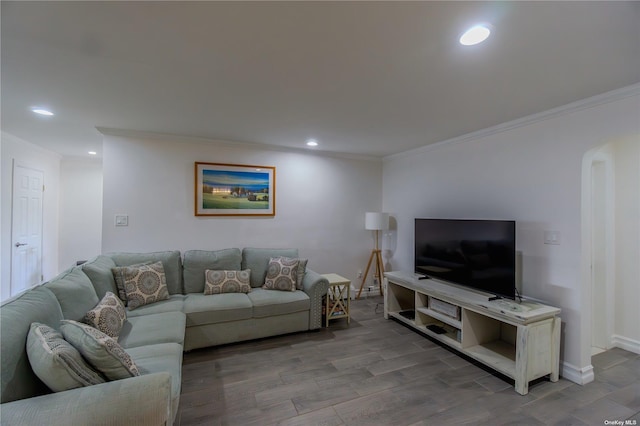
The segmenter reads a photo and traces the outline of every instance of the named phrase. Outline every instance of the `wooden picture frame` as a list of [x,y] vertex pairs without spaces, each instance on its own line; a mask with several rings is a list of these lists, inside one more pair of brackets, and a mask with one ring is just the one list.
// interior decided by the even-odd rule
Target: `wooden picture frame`
[[195,162],[195,216],[275,216],[275,167],[265,166]]

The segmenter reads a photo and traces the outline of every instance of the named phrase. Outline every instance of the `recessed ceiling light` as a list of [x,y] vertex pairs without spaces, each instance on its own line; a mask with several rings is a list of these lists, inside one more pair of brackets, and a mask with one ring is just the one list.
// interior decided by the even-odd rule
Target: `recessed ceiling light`
[[306,143],[307,146],[313,147],[318,146],[318,144],[317,140],[313,139],[308,139]]
[[53,116],[54,114],[50,111],[46,109],[39,107],[35,107],[31,109],[32,111],[33,112],[42,115],[49,116]]
[[491,31],[488,25],[484,24],[480,24],[472,27],[462,34],[459,41],[462,45],[469,46],[478,44],[486,40],[490,36]]
[[88,154],[91,155],[97,155],[97,152],[95,151],[88,151]]

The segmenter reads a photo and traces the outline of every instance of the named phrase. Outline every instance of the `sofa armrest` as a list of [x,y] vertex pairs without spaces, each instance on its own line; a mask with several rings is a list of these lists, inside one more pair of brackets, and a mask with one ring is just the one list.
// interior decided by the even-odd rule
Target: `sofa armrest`
[[171,425],[171,378],[168,373],[162,372],[99,384],[6,403],[0,405],[0,422],[4,425],[84,425]]
[[310,309],[309,330],[322,328],[322,298],[326,295],[329,283],[328,280],[321,275],[311,270],[307,269],[303,281],[303,290],[310,298]]

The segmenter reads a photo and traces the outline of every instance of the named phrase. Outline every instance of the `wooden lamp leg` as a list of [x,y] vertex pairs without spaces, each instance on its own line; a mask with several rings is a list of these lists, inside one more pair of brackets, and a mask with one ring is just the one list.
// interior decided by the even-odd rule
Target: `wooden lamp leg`
[[378,230],[375,230],[375,249],[371,253],[364,275],[356,298],[359,299],[368,275],[369,270],[375,257],[375,266],[374,275],[378,281],[380,291],[380,295],[383,295],[382,280],[384,276],[384,267],[382,259],[381,252],[378,245]]
[[[371,266],[373,260],[376,255],[376,251],[374,250],[373,250],[370,256],[360,287],[358,293],[356,297],[357,298],[359,299],[368,275],[369,270]],[[376,258],[376,263],[377,261],[377,256]]]
[[384,278],[384,265],[381,254],[381,250],[377,250],[377,258],[378,272],[379,276],[378,277],[378,281],[380,293],[381,297],[383,294],[382,279]]
[[355,297],[359,299],[368,275],[369,270],[375,258],[374,275],[377,280],[378,280],[380,295],[383,295],[382,280],[384,276],[384,266],[381,254],[381,250],[377,249],[372,251],[357,295],[358,296]]

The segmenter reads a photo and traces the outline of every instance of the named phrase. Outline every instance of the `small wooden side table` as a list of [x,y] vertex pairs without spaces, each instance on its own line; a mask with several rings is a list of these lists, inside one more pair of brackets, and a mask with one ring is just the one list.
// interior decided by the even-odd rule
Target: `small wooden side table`
[[326,315],[325,326],[328,327],[329,321],[332,320],[342,318],[347,318],[348,325],[350,322],[350,293],[351,281],[335,273],[322,275],[329,281],[329,285],[325,301],[326,303]]

